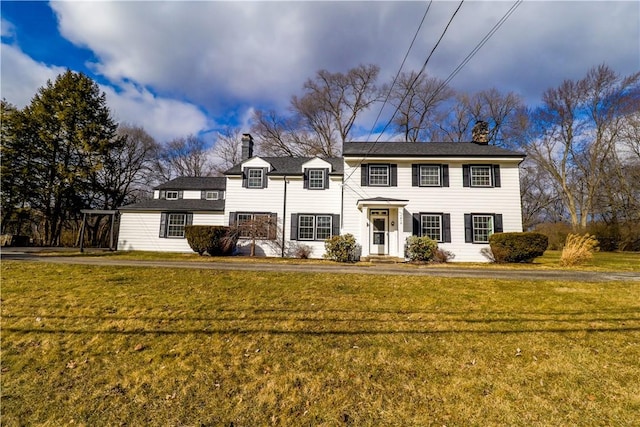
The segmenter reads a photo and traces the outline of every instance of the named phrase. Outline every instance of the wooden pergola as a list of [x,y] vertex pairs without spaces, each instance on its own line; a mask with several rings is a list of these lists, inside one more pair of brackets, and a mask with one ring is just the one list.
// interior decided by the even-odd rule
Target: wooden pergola
[[87,215],[109,215],[111,218],[110,227],[110,231],[109,250],[113,251],[116,250],[116,246],[114,244],[114,232],[115,218],[118,212],[117,210],[100,210],[84,209],[80,211],[83,215],[83,220],[81,229],[80,234],[80,242],[79,246],[80,252],[84,252],[84,235],[86,224]]

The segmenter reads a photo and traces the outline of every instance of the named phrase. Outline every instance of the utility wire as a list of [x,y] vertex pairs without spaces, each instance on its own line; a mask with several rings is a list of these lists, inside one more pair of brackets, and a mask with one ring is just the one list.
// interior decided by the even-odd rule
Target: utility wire
[[367,141],[370,138],[375,128],[376,124],[380,118],[385,106],[389,99],[393,89],[398,79],[406,61],[413,46],[422,27],[424,23],[431,6],[434,0],[430,0],[428,4],[427,8],[418,27],[410,44],[399,68],[388,91],[381,107],[369,133],[367,137]]
[[[454,70],[449,75],[443,82],[434,92],[431,98],[435,98],[439,93],[470,61],[487,42],[510,17],[523,2],[523,0],[516,0],[515,2],[502,17],[481,40]],[[379,137],[370,148],[365,157],[360,161],[358,166],[360,165],[372,150],[374,145],[378,142]],[[399,108],[399,106],[394,112],[391,119],[380,134],[384,132],[395,116]],[[428,61],[428,57],[424,65],[419,74],[423,72]],[[404,96],[399,105],[406,99],[406,95]],[[347,179],[349,179],[356,169],[354,169]],[[408,93],[412,86],[415,80],[409,88]],[[380,114],[378,116],[379,119]]]
[[345,181],[349,180],[355,171],[369,155],[384,132],[392,122],[397,112],[409,93],[413,88],[419,78],[424,72],[429,61],[445,35],[450,25],[462,6],[465,0],[461,0],[458,6],[452,15],[439,38],[426,59],[422,67],[410,84],[405,94],[389,120],[385,125],[380,133],[367,152],[348,176]]

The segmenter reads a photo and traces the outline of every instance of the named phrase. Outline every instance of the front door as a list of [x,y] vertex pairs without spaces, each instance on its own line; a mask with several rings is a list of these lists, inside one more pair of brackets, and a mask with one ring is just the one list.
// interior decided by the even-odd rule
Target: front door
[[371,232],[370,239],[370,253],[373,255],[388,255],[388,211],[384,210],[372,210],[370,217],[370,228]]

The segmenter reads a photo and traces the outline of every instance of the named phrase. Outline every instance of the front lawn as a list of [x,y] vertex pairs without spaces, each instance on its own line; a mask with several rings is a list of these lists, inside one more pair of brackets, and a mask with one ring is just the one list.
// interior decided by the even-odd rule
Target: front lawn
[[638,425],[640,419],[640,282],[588,283],[462,279],[425,277],[245,272],[138,267],[102,267],[2,261],[1,373],[2,425],[182,425],[186,426],[325,425]]

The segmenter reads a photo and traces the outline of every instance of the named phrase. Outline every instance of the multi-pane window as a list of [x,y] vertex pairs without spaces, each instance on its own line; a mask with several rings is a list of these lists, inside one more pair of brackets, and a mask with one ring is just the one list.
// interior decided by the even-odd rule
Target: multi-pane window
[[219,195],[218,191],[206,191],[205,194],[205,199],[208,200],[217,200],[219,199]]
[[419,186],[440,186],[441,184],[440,178],[441,178],[440,166],[436,165],[420,165],[419,172]]
[[171,237],[184,238],[184,231],[186,223],[186,214],[182,213],[171,213],[167,215],[167,228],[166,233],[167,237]]
[[473,241],[475,243],[488,243],[489,237],[493,234],[494,230],[494,219],[493,215],[472,215]]
[[298,240],[325,240],[331,236],[332,228],[332,215],[306,215],[302,214],[298,216]]
[[263,174],[264,170],[260,168],[252,168],[247,170],[247,188],[264,188],[263,181]]
[[166,200],[177,200],[179,197],[179,192],[177,191],[166,191],[165,196]]
[[244,238],[252,238],[267,239],[272,237],[276,225],[274,224],[270,214],[266,213],[262,214],[244,213],[236,213],[236,223],[239,233],[239,237]]
[[424,214],[421,217],[421,236],[428,237],[437,242],[442,242],[442,215]]
[[369,178],[368,182],[370,186],[389,186],[389,165],[369,165]]
[[332,226],[332,217],[328,215],[318,215],[316,218],[316,240],[325,240],[331,236]]
[[325,171],[321,169],[309,169],[308,172],[308,189],[324,189],[325,183],[325,174],[324,176]]
[[491,166],[487,165],[472,165],[470,168],[470,179],[472,187],[492,187],[492,170]]

